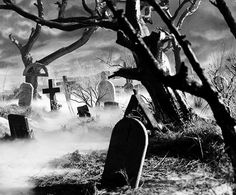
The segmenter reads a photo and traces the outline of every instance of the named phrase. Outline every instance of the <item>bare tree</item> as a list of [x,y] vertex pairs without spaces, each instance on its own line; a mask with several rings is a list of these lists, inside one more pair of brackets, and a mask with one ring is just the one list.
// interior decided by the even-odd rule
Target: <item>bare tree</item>
[[[200,82],[189,78],[187,65],[186,67],[178,54],[179,61],[176,60],[176,65],[179,66],[178,71],[175,75],[169,75],[166,71],[162,69],[162,63],[161,58],[163,53],[160,47],[165,39],[161,39],[160,33],[153,32],[148,35],[147,26],[142,18],[140,0],[126,0],[126,12],[124,15],[122,10],[116,10],[114,2],[110,0],[106,0],[105,6],[109,8],[105,17],[94,18],[88,17],[83,19],[75,18],[73,23],[69,22],[72,18],[60,20],[46,20],[26,12],[18,8],[9,0],[3,2],[14,6],[11,8],[21,15],[43,25],[67,31],[88,27],[95,26],[103,27],[117,31],[117,43],[131,50],[135,56],[136,68],[130,69],[121,69],[115,72],[113,76],[119,76],[131,79],[140,80],[147,89],[154,103],[156,110],[161,107],[166,115],[173,114],[169,106],[173,105],[170,98],[166,95],[165,87],[167,86],[173,89],[178,89],[203,98],[207,101],[211,108],[217,123],[220,126],[225,143],[225,149],[231,160],[234,171],[234,177],[236,180],[236,142],[235,121],[231,116],[228,110],[221,100],[218,92],[214,89],[205,75],[201,67],[199,62],[191,48],[189,42],[184,35],[181,34],[179,26],[185,18],[193,13],[198,7],[200,1],[192,0],[183,0],[175,12],[171,14],[169,8],[169,0],[161,0],[159,3],[155,0],[151,0],[145,1],[148,5],[152,6],[154,11],[157,12],[168,28],[173,41],[177,42],[176,46],[183,51],[193,68],[199,78]],[[230,10],[224,11],[227,7],[223,0],[216,0],[214,3],[224,16],[232,32],[235,33],[234,26],[235,22],[230,15]],[[162,94],[165,100],[159,99]],[[180,18],[176,16],[180,14]],[[177,121],[177,116],[174,117]],[[168,105],[166,99],[170,104]],[[183,9],[186,11],[181,11]]]
[[[22,60],[25,67],[26,68],[32,68],[30,69],[29,69],[30,75],[26,76],[25,77],[25,81],[29,83],[31,83],[34,88],[33,98],[37,98],[38,96],[37,90],[38,84],[38,77],[40,69],[37,65],[39,64],[43,66],[47,66],[48,65],[55,60],[77,49],[85,44],[89,39],[93,33],[96,29],[96,27],[86,28],[80,38],[76,41],[69,45],[65,47],[63,47],[52,53],[47,56],[46,56],[41,59],[36,60],[36,64],[34,61],[33,63],[33,58],[31,54],[31,51],[35,43],[38,39],[40,35],[41,31],[41,24],[37,23],[35,28],[32,28],[31,33],[26,43],[24,44],[19,41],[11,34],[10,33],[9,37],[13,44],[14,43],[19,50],[21,55]],[[61,4],[59,1],[56,3],[58,6],[58,20],[63,20],[67,4],[67,0],[62,0]],[[42,19],[42,21],[44,17],[43,10],[43,5],[41,0],[37,0],[37,3],[33,4],[37,7],[38,11],[38,15],[37,17]],[[3,9],[10,9],[8,10],[15,9],[19,9],[18,7],[14,5],[11,1],[4,1],[6,5],[1,5],[0,8]],[[96,11],[88,10],[89,14],[93,15]]]
[[[123,32],[123,27],[119,26],[118,22],[104,0],[95,0],[96,9],[96,13],[88,17],[81,17],[59,18],[48,20],[39,17],[25,11],[16,5],[10,0],[4,0],[5,5],[1,5],[0,9],[8,9],[13,10],[19,14],[42,25],[67,31],[72,31],[78,29],[90,27],[95,27],[99,26],[105,28],[117,31],[117,43],[131,50],[134,56],[137,65],[136,68],[128,70],[134,73],[143,69],[141,72],[146,72],[142,77],[131,78],[135,75],[131,74],[128,79],[136,79],[141,81],[148,91],[153,101],[157,111],[156,116],[157,119],[165,123],[170,123],[170,122],[182,125],[184,117],[189,115],[187,108],[176,91],[172,93],[170,91],[163,83],[157,82],[154,83],[146,73],[150,73],[148,66],[141,65],[146,61],[139,59],[142,54],[136,52],[137,48],[136,47]],[[140,4],[140,0],[136,1],[126,1],[126,11],[125,15],[129,21],[135,28],[138,34],[143,37],[146,44],[159,62],[159,67],[163,67],[168,75],[168,69],[163,66],[163,59],[164,53],[173,43],[173,48],[175,48],[176,64],[177,70],[180,65],[179,47],[175,44],[174,37],[170,36],[166,36],[166,38],[162,39],[161,33],[152,32],[151,35],[144,21],[151,22],[151,18],[152,8],[144,3]],[[181,27],[185,18],[193,13],[197,8],[197,0],[191,1],[187,0],[180,4],[180,5],[172,17],[172,23],[176,20],[179,28]],[[170,14],[169,9],[169,4],[162,0],[160,4],[165,11]],[[81,1],[85,10],[90,13],[91,9],[86,4],[85,0]],[[145,9],[145,14],[141,14],[141,9]],[[118,1],[112,1],[114,6]],[[167,46],[165,48],[165,42],[168,42]],[[182,10],[186,11],[181,12]]]
[[83,85],[76,83],[76,84],[71,86],[71,95],[75,97],[73,99],[71,96],[71,100],[76,102],[79,103],[85,103],[87,106],[92,108],[93,107],[100,101],[98,100],[102,97],[99,97],[97,87],[98,82],[95,83],[89,82],[88,83]]

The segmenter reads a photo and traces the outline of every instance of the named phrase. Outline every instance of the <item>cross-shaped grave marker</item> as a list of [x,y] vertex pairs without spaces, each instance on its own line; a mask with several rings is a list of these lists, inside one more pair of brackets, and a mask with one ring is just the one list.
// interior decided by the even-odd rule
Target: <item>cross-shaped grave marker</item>
[[65,76],[63,76],[63,81],[61,82],[57,82],[56,84],[57,86],[62,85],[64,89],[64,92],[65,96],[69,111],[73,114],[74,114],[74,112],[72,106],[70,102],[71,98],[71,87],[69,87],[77,82],[75,81],[68,81],[67,77]]
[[63,76],[63,80],[62,84],[64,88],[65,92],[66,100],[69,101],[70,100],[71,92],[70,86],[76,83],[76,81],[68,81],[67,77],[65,76]]
[[43,89],[43,94],[47,94],[48,92],[50,99],[50,104],[52,112],[54,109],[55,111],[55,106],[56,102],[55,93],[60,92],[60,88],[58,87],[53,88],[53,84],[52,79],[49,79],[48,82],[49,88]]

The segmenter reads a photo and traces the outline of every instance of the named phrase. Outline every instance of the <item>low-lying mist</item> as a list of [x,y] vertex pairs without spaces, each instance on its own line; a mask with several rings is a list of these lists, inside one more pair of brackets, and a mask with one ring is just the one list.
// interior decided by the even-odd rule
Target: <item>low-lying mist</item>
[[[65,154],[79,150],[82,154],[92,150],[103,150],[108,148],[109,141],[112,129],[117,122],[123,117],[123,113],[122,109],[111,110],[95,109],[96,108],[90,109],[91,118],[79,118],[76,114],[70,113],[63,96],[59,96],[58,100],[62,107],[58,112],[50,112],[49,101],[45,96],[40,100],[33,102],[32,107],[32,114],[28,117],[29,127],[34,131],[34,139],[29,140],[0,141],[0,194],[4,192],[4,194],[14,194],[12,189],[25,188],[29,188],[33,187],[28,181],[30,177],[42,175],[57,171],[49,168],[47,163],[51,160],[62,156]],[[18,102],[1,102],[0,106]],[[78,105],[74,104],[72,106],[75,112]]]

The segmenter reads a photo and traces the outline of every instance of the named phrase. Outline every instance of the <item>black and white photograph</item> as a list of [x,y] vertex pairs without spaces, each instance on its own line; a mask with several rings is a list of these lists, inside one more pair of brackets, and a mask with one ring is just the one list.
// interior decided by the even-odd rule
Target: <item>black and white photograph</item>
[[13,0],[0,0],[0,195],[164,195],[236,195],[236,0]]

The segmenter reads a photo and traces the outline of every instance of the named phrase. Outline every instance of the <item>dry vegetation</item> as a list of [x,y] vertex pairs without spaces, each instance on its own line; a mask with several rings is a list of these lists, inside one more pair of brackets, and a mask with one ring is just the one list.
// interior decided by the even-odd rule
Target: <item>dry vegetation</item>
[[190,125],[181,132],[176,132],[156,133],[155,138],[151,138],[143,170],[140,186],[137,190],[133,190],[128,186],[111,190],[103,189],[100,185],[100,181],[106,155],[106,151],[98,151],[85,154],[80,154],[79,150],[54,160],[48,163],[49,167],[65,171],[61,174],[55,173],[55,174],[31,178],[31,180],[37,187],[33,190],[38,194],[175,194],[179,193],[184,194],[225,194],[230,193],[233,178],[233,174],[230,161],[224,151],[224,145],[218,128],[213,124],[203,121],[196,121],[194,125]]

